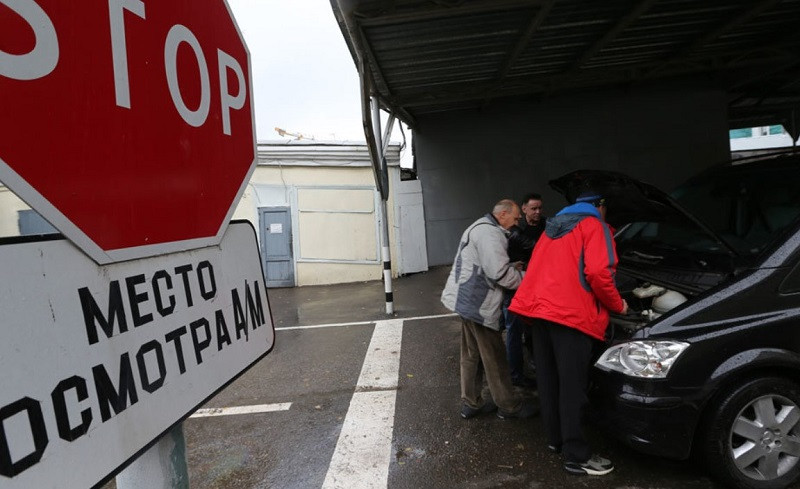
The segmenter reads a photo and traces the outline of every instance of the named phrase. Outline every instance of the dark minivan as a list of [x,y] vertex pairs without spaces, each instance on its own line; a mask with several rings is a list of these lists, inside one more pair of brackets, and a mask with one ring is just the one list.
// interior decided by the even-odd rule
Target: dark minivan
[[704,458],[709,469],[728,486],[747,488],[775,488],[788,486],[800,477],[800,228],[800,155],[783,155],[730,163],[709,169],[668,194],[616,172],[577,171],[550,182],[572,202],[580,191],[590,186],[608,196],[608,223],[619,227],[616,237],[618,257],[617,285],[631,308],[627,316],[612,315],[606,348],[595,363],[593,387],[604,427],[639,451],[682,460],[694,454]]

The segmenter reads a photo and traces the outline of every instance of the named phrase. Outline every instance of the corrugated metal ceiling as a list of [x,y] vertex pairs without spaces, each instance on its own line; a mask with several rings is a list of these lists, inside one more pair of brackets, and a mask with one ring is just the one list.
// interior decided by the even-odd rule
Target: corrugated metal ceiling
[[381,100],[400,117],[413,125],[416,117],[424,114],[483,106],[497,99],[509,97],[546,97],[554,94],[602,87],[642,85],[672,79],[697,80],[723,88],[730,93],[730,127],[782,123],[789,128],[793,109],[800,109],[800,0],[603,0],[331,0],[332,7],[355,59],[366,58]]

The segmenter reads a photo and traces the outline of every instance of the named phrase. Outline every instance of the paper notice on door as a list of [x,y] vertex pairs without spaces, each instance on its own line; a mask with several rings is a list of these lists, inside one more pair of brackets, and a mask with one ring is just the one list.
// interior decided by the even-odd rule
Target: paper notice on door
[[279,234],[283,233],[282,223],[272,223],[271,222],[269,231],[270,233]]

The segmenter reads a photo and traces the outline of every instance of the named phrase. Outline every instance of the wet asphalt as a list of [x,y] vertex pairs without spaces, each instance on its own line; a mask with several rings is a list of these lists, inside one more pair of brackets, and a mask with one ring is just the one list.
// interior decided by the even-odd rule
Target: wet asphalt
[[[352,284],[269,290],[270,305],[276,330],[275,350],[206,404],[205,408],[292,402],[288,411],[189,419],[184,422],[191,488],[321,488],[375,327],[372,321],[390,319],[385,313],[381,281]],[[604,477],[574,477],[563,472],[560,457],[547,451],[540,419],[502,420],[490,414],[463,421],[459,415],[459,368],[460,322],[455,316],[429,319],[406,319],[404,323],[388,485],[392,489],[453,488],[642,488],[720,488],[702,468],[690,462],[671,461],[638,454],[590,426],[586,428],[596,451],[613,460],[617,470]],[[448,314],[438,299],[449,269],[445,267],[394,280],[395,319]],[[283,327],[348,323],[367,323],[314,329],[279,330]],[[534,390],[518,390],[518,394],[535,400]]]

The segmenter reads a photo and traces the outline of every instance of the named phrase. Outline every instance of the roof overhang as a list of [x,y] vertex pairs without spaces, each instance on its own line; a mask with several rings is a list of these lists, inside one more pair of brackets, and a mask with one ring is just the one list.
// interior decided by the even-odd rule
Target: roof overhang
[[503,98],[540,98],[607,87],[629,88],[671,82],[699,83],[724,90],[729,94],[729,119],[731,128],[781,123],[795,135],[800,117],[800,2],[794,0],[711,0],[702,2],[679,0],[607,0],[599,3],[580,0],[331,0],[332,8],[357,66],[365,66],[372,80],[371,89],[385,108],[413,127],[421,115],[481,107]]
[[[258,166],[302,166],[351,168],[360,167],[368,167],[372,165],[371,155],[365,142],[348,141],[284,140],[262,141],[257,143],[258,157]],[[401,143],[389,143],[384,154],[388,167],[400,166]]]

